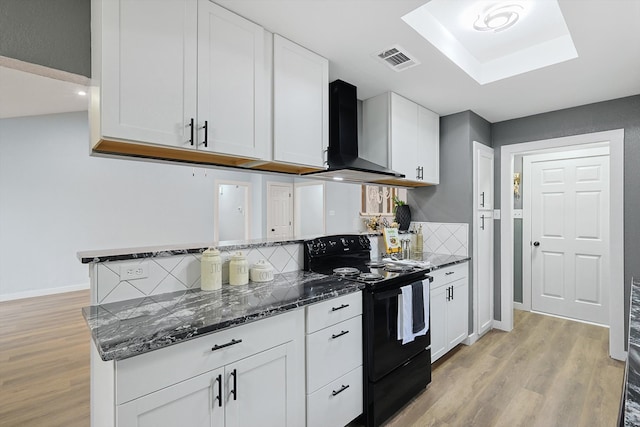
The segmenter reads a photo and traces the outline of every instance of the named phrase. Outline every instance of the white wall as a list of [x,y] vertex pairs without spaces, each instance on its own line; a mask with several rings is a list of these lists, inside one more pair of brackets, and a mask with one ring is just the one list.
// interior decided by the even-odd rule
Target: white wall
[[[0,120],[0,300],[54,292],[88,285],[88,268],[77,260],[76,252],[84,250],[213,241],[214,227],[214,179],[238,180],[259,175],[184,166],[89,156],[88,126],[85,112]],[[259,222],[251,226],[252,236],[260,236],[262,231]],[[259,201],[254,207],[261,210]]]

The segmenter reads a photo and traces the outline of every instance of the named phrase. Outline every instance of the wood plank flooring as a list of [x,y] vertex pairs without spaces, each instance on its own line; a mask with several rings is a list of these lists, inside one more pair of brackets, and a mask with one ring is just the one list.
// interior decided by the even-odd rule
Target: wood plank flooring
[[514,329],[510,334],[495,330],[489,332],[472,346],[461,346],[434,364],[431,385],[387,423],[387,427],[428,426],[491,426],[504,427],[527,426],[539,427],[566,426],[603,427],[616,425],[622,386],[624,363],[608,358],[608,329],[558,318],[516,310]]
[[90,335],[81,313],[81,307],[90,305],[89,291],[87,290],[0,303],[0,427],[32,427],[46,426],[89,427],[89,355]]
[[[624,364],[608,358],[608,329],[526,312],[516,311],[514,330],[510,333],[491,331],[472,346],[461,346],[434,364],[432,384],[387,423],[387,427],[428,426],[483,427],[548,426],[614,426],[617,415]],[[89,427],[89,334],[79,309],[90,303],[88,290],[64,294],[0,303],[0,427],[42,426]]]

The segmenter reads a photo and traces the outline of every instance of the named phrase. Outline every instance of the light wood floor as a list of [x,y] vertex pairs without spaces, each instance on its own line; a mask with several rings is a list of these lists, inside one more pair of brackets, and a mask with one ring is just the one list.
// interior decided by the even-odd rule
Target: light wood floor
[[0,426],[5,427],[45,427],[89,427],[89,351],[90,335],[81,313],[81,307],[89,305],[89,290],[0,303]]
[[[387,423],[387,427],[428,426],[482,427],[513,426],[614,426],[617,415],[624,365],[607,357],[608,329],[531,313],[516,311],[514,330],[510,333],[491,331],[472,346],[462,346],[434,364],[432,384]],[[89,304],[89,291],[71,293],[0,303],[0,427],[44,426],[89,427],[89,334],[79,309]]]
[[390,421],[386,427],[429,426],[505,426],[574,427],[583,426],[596,427],[615,426],[622,387],[624,363],[608,358],[608,329],[562,319],[516,310],[513,331],[509,333],[492,330],[470,347],[462,346],[434,364],[431,385]]

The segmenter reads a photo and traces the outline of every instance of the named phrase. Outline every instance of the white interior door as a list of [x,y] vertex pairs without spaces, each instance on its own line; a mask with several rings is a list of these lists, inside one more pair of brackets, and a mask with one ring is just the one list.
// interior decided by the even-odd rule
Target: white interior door
[[605,279],[609,274],[609,155],[597,155],[596,156],[534,161],[525,159],[530,165],[531,286],[532,306],[533,310],[607,325],[609,317],[609,298],[608,285]]
[[267,185],[267,236],[270,238],[287,238],[293,236],[293,184],[269,182]]

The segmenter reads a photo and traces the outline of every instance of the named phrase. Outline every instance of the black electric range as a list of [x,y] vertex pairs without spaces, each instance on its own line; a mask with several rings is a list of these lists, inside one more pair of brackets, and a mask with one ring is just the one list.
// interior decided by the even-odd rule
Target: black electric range
[[424,269],[402,265],[371,260],[371,245],[368,237],[363,235],[335,235],[304,241],[304,269],[327,275],[327,279],[356,281],[364,284],[363,297],[363,314],[364,420],[367,426],[378,426],[401,408],[424,389],[431,381],[430,331],[404,346],[398,336],[398,304],[402,287],[418,282],[428,287],[431,280]]

